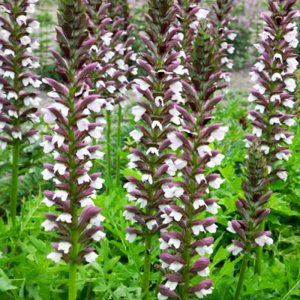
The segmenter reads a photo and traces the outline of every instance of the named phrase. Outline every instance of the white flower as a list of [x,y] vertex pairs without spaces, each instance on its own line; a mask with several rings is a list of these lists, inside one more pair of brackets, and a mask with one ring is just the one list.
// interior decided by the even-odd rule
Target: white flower
[[209,213],[214,214],[214,215],[218,213],[218,209],[221,207],[216,203],[215,202],[209,205],[206,205],[206,209]]
[[88,198],[84,198],[80,200],[81,207],[94,206],[95,206],[95,205],[92,199]]
[[213,287],[212,289],[212,287],[208,289],[201,289],[200,291],[196,292],[195,293],[196,296],[201,299],[210,294],[212,294]]
[[175,261],[176,262],[172,262],[169,266],[169,269],[175,272],[178,272],[183,266],[184,265],[180,263]]
[[296,80],[292,78],[286,78],[284,82],[286,86],[286,90],[288,90],[290,92],[294,92],[296,89]]
[[275,62],[276,58],[277,59],[282,63],[283,62],[283,58],[281,54],[280,53],[276,53],[273,58]]
[[265,235],[261,235],[263,236],[260,236],[256,238],[255,239],[255,243],[260,246],[262,247],[266,245],[272,245],[273,243],[273,239]]
[[284,160],[288,161],[291,154],[290,153],[286,153],[281,151],[281,152],[276,153],[276,157],[280,160]]
[[171,149],[175,151],[176,150],[183,145],[183,143],[177,136],[174,132],[172,132],[167,135],[167,136],[169,140],[171,143],[170,148],[171,146]]
[[130,132],[130,136],[134,139],[135,142],[139,142],[143,136],[143,133],[141,131],[137,130],[132,130],[134,131]]
[[198,21],[199,20],[206,19],[208,14],[209,14],[209,11],[204,9],[200,9],[195,15]]
[[231,33],[228,35],[228,39],[233,41],[233,39],[234,41],[237,36],[237,34],[235,33]]
[[172,210],[170,214],[170,218],[171,216],[175,221],[179,222],[182,218],[183,217],[182,213],[179,212],[175,210]]
[[21,44],[24,45],[29,45],[31,42],[31,40],[29,36],[24,36],[20,38]]
[[162,125],[159,121],[156,120],[152,122],[151,127],[153,129],[157,128],[156,127],[162,131],[163,130],[163,126]]
[[280,171],[275,174],[282,180],[285,181],[287,181],[288,177],[288,173],[285,171]]
[[47,169],[45,169],[42,173],[44,181],[45,180],[49,180],[53,178],[54,176],[54,174]]
[[209,154],[211,157],[212,153],[211,148],[207,145],[201,145],[203,146],[199,146],[197,149],[199,156],[202,157],[206,154]]
[[219,165],[221,165],[222,161],[225,157],[225,156],[221,154],[217,154],[216,156],[212,157],[208,163],[206,164],[209,168],[213,168]]
[[206,178],[204,174],[197,174],[195,177],[197,183],[199,184],[203,181],[206,182]]
[[106,218],[99,214],[94,217],[90,219],[89,224],[93,226],[100,226],[105,219]]
[[149,230],[151,230],[156,226],[158,226],[157,222],[155,221],[157,220],[151,220],[147,222],[146,225]]
[[285,124],[288,126],[294,126],[296,122],[294,119],[290,118],[289,118],[285,120],[284,123]]
[[201,233],[199,232],[205,232],[205,230],[203,226],[204,225],[199,225],[201,224],[192,226],[192,230],[194,235],[197,236]]
[[174,281],[175,282],[168,280],[165,284],[166,287],[173,291],[177,288],[178,284],[178,282]]
[[261,137],[262,135],[262,129],[258,127],[255,127],[254,125],[252,133],[258,137]]
[[151,184],[152,186],[153,182],[153,179],[151,175],[149,174],[143,174],[141,179],[143,183],[144,182],[148,181],[150,185]]
[[210,273],[210,271],[208,267],[207,267],[203,270],[196,273],[200,276],[203,277],[204,277],[208,276]]
[[283,80],[281,74],[279,73],[274,73],[272,76],[271,80],[274,82],[278,80],[282,81]]
[[72,216],[68,213],[63,213],[57,217],[56,220],[57,221],[59,221],[67,223],[72,223]]
[[217,178],[211,181],[209,181],[209,186],[215,189],[219,189],[220,187],[224,182],[224,180],[219,177],[217,177]]
[[298,62],[296,58],[294,57],[292,58],[288,58],[287,61],[288,66],[287,71],[289,73],[293,73],[297,70],[298,64]]
[[27,17],[25,15],[22,15],[18,16],[16,20],[18,25],[21,26],[22,26],[22,25],[27,23]]
[[252,94],[251,93],[248,97],[248,101],[251,102],[255,101],[257,98]]
[[159,292],[157,296],[158,300],[167,300],[168,298],[168,297],[163,295],[160,293]]
[[170,246],[174,246],[175,249],[179,249],[180,248],[181,242],[179,239],[174,238],[170,238],[168,242],[168,243]]
[[52,253],[48,254],[47,258],[55,262],[56,263],[60,262],[62,257],[62,253],[58,252],[54,251],[56,252],[50,252]]
[[135,116],[134,121],[137,122],[140,120],[141,120],[142,117],[146,111],[147,110],[143,107],[138,105],[136,107],[135,105],[132,109],[132,112],[134,116]]
[[170,86],[170,90],[175,94],[178,94],[182,92],[183,88],[183,86],[181,82],[179,81],[175,81],[177,82],[173,82]]
[[216,233],[218,226],[215,224],[213,224],[208,226],[204,229],[210,233]]
[[125,218],[127,220],[134,221],[134,218],[135,214],[126,210],[123,212],[124,219]]
[[44,121],[49,124],[51,124],[55,123],[56,119],[56,117],[49,109],[45,109],[47,110],[44,110]]
[[91,251],[93,252],[89,252],[88,254],[84,255],[84,257],[86,261],[86,262],[90,263],[95,262],[98,256],[95,252]]
[[100,230],[99,230],[91,236],[92,239],[96,241],[99,241],[105,238],[106,235]]
[[137,234],[133,233],[126,233],[126,240],[130,242],[128,243],[133,243],[137,237]]
[[66,242],[61,242],[59,243],[58,244],[58,250],[60,250],[66,254],[70,252],[69,251],[72,245],[70,244],[72,243]]
[[103,184],[105,180],[101,178],[98,178],[91,183],[91,187],[95,188],[96,189],[102,189],[103,185]]
[[51,207],[56,203],[52,201],[47,198],[45,198],[40,202],[46,205],[47,207]]
[[105,33],[105,34],[101,36],[101,38],[104,43],[104,45],[109,46],[112,38],[113,33],[109,32]]
[[134,81],[139,87],[142,91],[146,91],[150,86],[148,83],[141,79],[135,79]]
[[224,139],[225,135],[228,131],[228,127],[222,126],[212,132],[208,140],[208,142],[221,141]]
[[293,108],[295,104],[295,102],[289,99],[287,99],[283,101],[283,105],[286,107],[291,108]]
[[229,251],[235,256],[242,252],[243,250],[243,248],[237,246],[233,244],[234,245],[232,245],[227,248],[228,250]]
[[236,232],[232,225],[232,224],[229,220],[227,225],[229,226],[226,228],[227,230],[228,231],[235,234]]
[[196,251],[198,255],[203,256],[207,253],[208,254],[212,254],[213,252],[213,245],[208,246],[204,245],[205,246],[199,246],[195,248]]
[[193,203],[194,210],[195,208],[196,210],[202,206],[206,206],[206,205],[203,199],[199,198],[200,199],[196,199]]
[[67,169],[66,165],[62,163],[55,163],[53,170],[54,168],[54,172],[58,172],[60,175],[64,175],[66,173],[66,169]]
[[48,232],[49,232],[53,230],[57,227],[57,224],[54,222],[49,220],[45,220],[41,225],[47,233]]
[[67,192],[63,190],[56,190],[54,193],[53,199],[59,198],[63,201],[66,201],[68,197],[68,192]]
[[261,61],[257,62],[254,66],[259,70],[257,71],[262,72],[265,68],[265,64],[262,62]]

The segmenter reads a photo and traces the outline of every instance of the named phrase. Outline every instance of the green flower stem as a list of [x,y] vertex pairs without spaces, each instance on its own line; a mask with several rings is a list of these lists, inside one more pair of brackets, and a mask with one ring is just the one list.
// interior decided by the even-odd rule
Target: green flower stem
[[245,273],[247,268],[248,260],[248,254],[245,254],[243,260],[241,269],[238,283],[235,295],[234,300],[239,300],[243,285],[245,276]]
[[119,185],[120,181],[120,168],[121,160],[120,156],[122,144],[122,116],[123,118],[122,111],[122,107],[120,103],[118,106],[118,115],[117,134],[117,142],[116,161],[116,185]]
[[[259,247],[256,249],[256,253],[255,268],[255,273],[259,275],[261,275],[262,269],[262,263],[263,251],[263,247]],[[264,231],[265,229],[265,221],[261,224],[260,229],[260,231]]]
[[13,225],[15,225],[16,221],[17,208],[18,192],[18,182],[19,168],[20,148],[20,140],[16,139],[13,144],[12,155],[12,167],[11,188],[11,217]]
[[109,192],[109,188],[111,180],[111,170],[112,166],[111,159],[111,127],[112,123],[111,116],[111,111],[107,111],[106,114],[106,154],[107,168],[106,166],[107,177],[106,181],[107,185],[107,193]]
[[77,298],[77,265],[73,263],[69,265],[69,288],[68,299],[71,300],[76,300]]
[[145,238],[145,244],[144,261],[144,265],[142,283],[142,295],[141,299],[144,300],[148,300],[149,298],[150,277],[151,271],[151,264],[152,236],[151,232],[147,232]]

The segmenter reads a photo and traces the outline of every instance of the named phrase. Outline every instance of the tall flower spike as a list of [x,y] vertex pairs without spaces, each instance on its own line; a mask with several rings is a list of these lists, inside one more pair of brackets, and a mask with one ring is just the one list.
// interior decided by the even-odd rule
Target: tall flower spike
[[5,149],[7,145],[11,146],[13,159],[12,164],[11,205],[10,213],[12,218],[13,223],[15,223],[17,205],[18,183],[19,157],[23,147],[28,143],[34,143],[37,139],[37,130],[33,129],[33,124],[38,122],[37,110],[40,100],[36,91],[42,83],[33,70],[39,67],[39,63],[32,53],[34,49],[38,48],[39,44],[31,35],[35,30],[39,28],[39,23],[29,15],[34,12],[36,0],[18,1],[6,0],[1,2],[0,31],[0,119],[0,149]]
[[[224,156],[218,151],[210,148],[210,144],[223,139],[228,129],[220,124],[209,124],[215,105],[222,100],[224,96],[216,96],[215,92],[225,86],[221,76],[222,72],[214,66],[219,54],[216,48],[216,41],[212,39],[205,21],[207,12],[194,3],[190,6],[181,5],[181,18],[185,24],[181,27],[188,30],[183,32],[184,37],[182,44],[186,53],[185,63],[188,74],[182,82],[183,86],[185,103],[175,104],[174,109],[176,113],[179,132],[174,133],[170,138],[171,145],[174,150],[181,150],[177,155],[171,158],[167,172],[171,175],[177,175],[181,177],[180,185],[183,191],[177,203],[165,209],[165,222],[171,222],[169,231],[161,233],[161,248],[164,252],[161,255],[162,266],[167,280],[165,284],[160,286],[159,293],[159,299],[189,299],[194,295],[200,299],[212,293],[212,281],[208,279],[201,280],[195,286],[196,277],[207,277],[209,273],[209,267],[210,261],[208,257],[212,252],[214,239],[210,236],[217,231],[216,218],[212,216],[217,213],[219,206],[216,199],[211,197],[209,189],[218,189],[224,181],[219,174],[211,171],[222,162]],[[191,24],[196,22],[198,27],[196,33],[191,32]],[[200,20],[195,17],[201,15]]]
[[176,185],[169,185],[170,180],[167,175],[169,152],[169,142],[167,136],[172,136],[171,120],[173,116],[173,101],[183,101],[182,94],[183,87],[175,70],[179,60],[179,54],[176,50],[177,45],[180,38],[174,25],[176,13],[172,1],[153,0],[148,2],[150,8],[146,18],[149,26],[146,32],[139,36],[148,49],[138,60],[138,64],[146,75],[135,80],[133,86],[138,97],[143,96],[145,101],[137,101],[132,110],[137,125],[130,135],[138,145],[136,149],[131,150],[129,168],[138,170],[139,178],[127,177],[128,181],[125,185],[129,200],[136,203],[126,207],[124,214],[125,218],[132,221],[135,226],[127,229],[127,239],[132,242],[136,237],[140,237],[145,246],[144,253],[144,272],[142,286],[143,299],[149,299],[149,286],[151,267],[151,253],[156,244],[155,239],[159,230],[167,226],[160,217],[164,212],[163,208],[173,200],[166,199],[171,195],[179,197],[183,191],[181,187]]
[[54,158],[54,164],[45,164],[43,175],[45,180],[52,180],[55,184],[55,191],[44,191],[45,198],[43,201],[47,207],[55,207],[57,214],[51,213],[46,214],[47,220],[41,224],[46,231],[58,231],[59,241],[52,244],[54,251],[47,256],[55,262],[66,261],[70,266],[69,299],[76,299],[76,276],[77,266],[85,262],[90,263],[95,261],[97,257],[95,249],[91,248],[92,242],[101,240],[105,236],[101,224],[104,218],[99,214],[101,210],[94,205],[93,199],[96,195],[96,190],[101,189],[103,182],[99,173],[91,174],[92,160],[102,158],[103,154],[98,150],[99,146],[92,144],[92,139],[97,137],[102,128],[100,123],[94,121],[91,115],[99,112],[104,105],[97,95],[89,94],[88,77],[97,67],[97,63],[87,64],[89,57],[88,52],[93,42],[88,36],[84,6],[80,0],[70,2],[62,0],[58,12],[59,26],[56,30],[61,54],[52,51],[56,61],[57,71],[61,76],[62,83],[48,78],[44,81],[54,89],[48,95],[54,99],[54,104],[45,110],[44,118],[54,132],[51,136],[46,136],[43,144],[45,153],[52,153]]
[[288,176],[287,171],[282,168],[282,161],[288,160],[291,154],[289,147],[292,143],[293,135],[289,128],[295,124],[293,110],[295,103],[294,95],[296,88],[295,72],[297,69],[298,63],[294,48],[298,46],[297,33],[297,29],[295,21],[299,16],[299,11],[294,10],[293,6],[297,1],[285,1],[269,0],[269,8],[271,15],[263,14],[262,17],[265,23],[264,31],[260,34],[261,42],[255,46],[261,55],[258,62],[255,65],[250,73],[252,80],[255,84],[248,99],[256,104],[254,110],[249,112],[249,118],[253,125],[253,130],[252,134],[246,136],[247,141],[246,146],[251,148],[253,137],[259,138],[261,146],[261,150],[266,156],[270,180],[280,179],[286,181]]
[[[126,98],[130,82],[129,80],[130,74],[136,74],[136,67],[130,66],[130,62],[134,62],[137,58],[131,47],[133,39],[130,35],[132,29],[131,25],[126,24],[124,19],[116,15],[111,14],[112,18],[109,17],[110,13],[109,10],[111,6],[107,1],[86,0],[86,5],[90,23],[90,30],[91,36],[95,39],[95,43],[90,50],[91,58],[92,62],[98,63],[98,67],[92,77],[94,90],[99,94],[106,107],[106,127],[107,167],[107,182],[111,181],[112,175],[112,161],[111,138],[111,112],[117,104],[119,112],[119,118],[122,118],[121,104]],[[119,177],[119,165],[117,161],[117,177]],[[116,10],[116,7],[111,8]],[[120,139],[120,134],[117,138]]]
[[227,71],[233,69],[233,61],[228,57],[233,54],[235,50],[232,41],[236,38],[237,34],[232,29],[231,31],[229,27],[233,19],[231,15],[234,0],[216,0],[212,8],[212,13],[210,18],[210,22],[209,26],[211,33],[214,37],[216,45],[216,49],[218,49],[219,54],[217,58],[215,66],[223,70],[222,76],[223,80],[227,83],[231,81],[230,73]]
[[270,208],[265,208],[265,206],[272,194],[272,192],[268,191],[269,187],[267,161],[265,155],[260,151],[261,146],[258,139],[252,140],[252,148],[248,150],[248,155],[244,175],[244,180],[242,186],[244,193],[244,197],[236,201],[236,207],[242,218],[239,220],[235,220],[228,222],[227,230],[238,236],[238,239],[232,241],[233,243],[227,249],[235,256],[242,253],[244,256],[239,282],[234,299],[238,300],[242,289],[244,274],[249,260],[253,251],[259,247],[273,244],[270,231],[265,231],[261,226],[270,212]]

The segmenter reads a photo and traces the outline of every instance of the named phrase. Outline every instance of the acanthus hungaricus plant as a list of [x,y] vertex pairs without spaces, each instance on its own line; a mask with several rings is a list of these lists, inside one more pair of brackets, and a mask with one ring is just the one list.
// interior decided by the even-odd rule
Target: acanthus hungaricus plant
[[46,213],[47,220],[41,224],[47,232],[55,230],[59,233],[59,241],[52,244],[54,251],[47,256],[56,263],[64,259],[70,266],[69,299],[76,299],[76,276],[77,266],[83,263],[90,263],[95,261],[98,255],[92,246],[93,241],[97,242],[105,237],[101,224],[104,219],[100,214],[101,209],[95,206],[93,199],[96,195],[96,190],[101,189],[104,181],[98,173],[91,173],[92,159],[103,159],[103,154],[98,150],[99,146],[93,144],[93,139],[97,139],[102,130],[101,124],[94,121],[93,113],[98,113],[105,103],[100,102],[98,95],[89,94],[90,89],[88,77],[97,67],[96,63],[88,63],[89,50],[94,40],[89,38],[86,23],[86,18],[84,6],[80,0],[76,0],[73,4],[62,0],[58,13],[59,26],[56,30],[61,54],[52,51],[56,61],[57,71],[61,76],[62,83],[51,79],[45,79],[45,83],[51,86],[53,90],[48,94],[56,101],[45,110],[45,121],[52,126],[53,134],[45,137],[43,144],[45,153],[53,153],[54,164],[45,164],[43,175],[45,180],[53,180],[55,187],[54,191],[44,191],[45,198],[43,202],[49,207],[55,206],[57,213]]
[[245,194],[245,199],[241,199],[236,202],[237,209],[241,214],[242,220],[228,222],[228,230],[239,235],[240,240],[234,240],[229,249],[234,255],[244,253],[244,261],[242,266],[239,284],[236,293],[236,299],[239,299],[244,275],[249,257],[253,250],[257,248],[256,265],[256,272],[261,273],[262,247],[273,244],[270,231],[265,231],[264,222],[270,211],[265,205],[272,194],[269,187],[269,182],[280,179],[286,181],[289,176],[281,161],[287,161],[291,154],[289,147],[293,139],[293,133],[287,129],[295,124],[293,110],[295,103],[294,95],[296,88],[295,72],[298,66],[297,57],[293,49],[298,46],[296,21],[300,12],[293,9],[296,0],[281,1],[277,0],[269,0],[269,8],[270,14],[263,14],[262,17],[265,23],[264,31],[260,34],[261,42],[255,46],[261,55],[259,60],[255,65],[251,74],[252,80],[256,83],[249,97],[249,101],[255,102],[255,110],[249,112],[249,118],[253,125],[253,133],[246,135],[246,144],[248,148],[247,165],[243,187]]
[[210,195],[210,189],[218,189],[224,181],[219,174],[212,171],[216,166],[220,165],[224,157],[218,150],[213,150],[210,146],[213,142],[223,140],[228,128],[219,124],[210,123],[215,106],[223,99],[223,95],[215,96],[216,91],[226,87],[223,81],[225,70],[221,68],[216,68],[216,62],[221,60],[224,56],[223,49],[218,48],[218,38],[212,35],[206,19],[208,12],[197,5],[196,0],[191,3],[181,3],[179,7],[183,33],[183,39],[181,43],[183,47],[184,66],[180,67],[182,78],[181,83],[183,87],[183,102],[175,104],[174,109],[176,117],[172,119],[178,126],[178,132],[172,132],[168,137],[171,143],[171,148],[178,153],[169,160],[167,172],[172,176],[176,175],[181,177],[181,181],[173,182],[182,188],[182,192],[178,199],[177,203],[165,208],[164,223],[170,223],[168,231],[163,231],[161,235],[161,248],[163,252],[161,256],[162,264],[167,282],[159,288],[159,299],[190,299],[193,295],[202,298],[212,293],[212,282],[208,277],[210,260],[208,256],[213,253],[213,246],[214,238],[210,235],[217,230],[216,219],[213,215],[217,214],[219,206],[216,199]]
[[34,13],[36,0],[26,0],[18,1],[6,0],[1,2],[0,31],[0,110],[0,149],[4,150],[8,144],[12,150],[12,162],[11,207],[10,212],[13,223],[15,223],[17,206],[18,190],[19,157],[26,145],[37,140],[37,130],[34,129],[34,124],[39,122],[37,111],[40,101],[38,94],[35,89],[39,88],[42,83],[38,75],[34,74],[34,69],[38,68],[39,64],[36,58],[33,54],[33,50],[38,48],[39,45],[35,38],[31,37],[32,33],[39,28],[39,23],[30,15]]
[[137,237],[144,245],[144,270],[142,286],[142,299],[149,299],[150,275],[152,268],[151,254],[157,242],[157,235],[161,229],[167,226],[161,217],[164,212],[164,207],[172,202],[172,197],[178,197],[182,195],[183,189],[179,186],[168,184],[171,180],[166,172],[168,168],[168,158],[171,157],[168,136],[172,132],[171,119],[174,118],[173,102],[183,101],[181,92],[183,88],[179,78],[177,66],[180,61],[180,53],[176,51],[179,40],[178,29],[174,26],[176,11],[173,5],[173,1],[162,1],[154,0],[149,2],[149,13],[145,16],[149,26],[145,33],[140,35],[141,39],[148,49],[137,62],[146,75],[135,80],[134,87],[137,95],[145,97],[145,101],[138,101],[132,109],[137,128],[129,134],[139,146],[131,151],[129,167],[138,171],[140,177],[127,177],[128,182],[124,185],[128,193],[128,199],[134,202],[134,205],[127,205],[124,214],[125,218],[131,221],[136,226],[127,228],[127,239],[132,243]]
[[[137,68],[129,65],[136,61],[136,55],[133,51],[131,45],[134,39],[130,35],[132,30],[132,26],[128,24],[126,20],[110,12],[110,10],[118,10],[118,7],[114,7],[106,1],[100,1],[90,0],[85,2],[89,18],[89,28],[91,37],[95,39],[95,43],[90,50],[91,61],[98,63],[97,69],[93,74],[92,78],[93,84],[93,88],[101,97],[100,101],[105,103],[106,109],[106,122],[107,172],[107,181],[110,182],[112,178],[112,150],[111,146],[112,124],[112,117],[111,113],[116,105],[118,106],[118,142],[118,148],[121,148],[121,135],[122,109],[121,105],[127,98],[131,75],[136,73]],[[116,168],[116,180],[118,184],[120,174],[120,165],[119,156],[117,153]]]

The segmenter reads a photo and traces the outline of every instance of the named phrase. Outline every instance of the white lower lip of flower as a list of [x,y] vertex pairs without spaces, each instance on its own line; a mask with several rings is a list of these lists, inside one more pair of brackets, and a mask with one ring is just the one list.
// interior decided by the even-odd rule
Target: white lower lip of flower
[[133,130],[130,134],[130,135],[134,140],[135,142],[139,142],[143,136],[143,133],[137,130]]
[[95,188],[96,189],[102,189],[104,181],[104,179],[100,178],[98,178],[91,183],[91,187]]
[[48,232],[49,232],[55,229],[56,227],[57,229],[57,225],[56,223],[49,220],[45,220],[41,225],[47,233]]
[[224,182],[224,180],[218,177],[214,180],[213,181],[209,181],[209,186],[215,189],[219,189],[220,187]]
[[98,231],[91,236],[93,240],[98,241],[99,241],[105,238],[106,234],[104,233],[100,230]]
[[56,220],[57,221],[59,221],[67,223],[72,223],[72,216],[70,214],[66,213],[63,213],[57,217]]
[[210,273],[210,271],[208,267],[203,270],[196,273],[198,274],[198,275],[202,277],[205,277],[209,275]]
[[62,253],[58,252],[52,252],[48,254],[47,258],[50,259],[56,263],[60,262],[62,257]]
[[197,292],[195,292],[195,295],[199,298],[201,299],[210,294],[212,294],[212,288],[208,289],[203,289]]
[[221,207],[216,203],[211,204],[213,205],[208,205],[206,206],[206,210],[210,213],[214,215],[218,213],[218,209]]
[[159,292],[157,296],[158,300],[167,300],[168,298],[168,297],[163,295],[160,293]]
[[168,280],[165,284],[166,287],[173,291],[177,288],[178,284],[179,283],[175,281],[175,282],[170,281]]
[[212,225],[206,227],[206,228],[204,229],[210,233],[216,233],[216,231],[218,227],[216,224],[212,224]]
[[228,231],[232,233],[236,234],[236,232],[233,227],[231,222],[229,220],[228,223],[228,227],[226,228],[227,230]]
[[227,248],[228,250],[229,251],[235,256],[242,252],[243,250],[244,249],[235,245],[232,245]]
[[42,170],[43,179],[45,180],[49,180],[53,178],[54,176],[54,174],[47,169],[46,168],[43,172]]
[[126,233],[126,240],[130,242],[131,243],[133,243],[137,237],[137,234],[133,233]]
[[266,245],[272,245],[273,243],[273,239],[265,235],[262,235],[262,236],[255,238],[255,243],[260,246],[262,247]]
[[58,250],[62,251],[66,254],[70,252],[69,251],[72,245],[70,244],[72,243],[66,242],[61,242],[59,243],[58,244]]
[[173,210],[170,214],[170,217],[174,218],[175,221],[179,222],[181,220],[183,215],[181,215],[183,214],[177,211]]
[[181,241],[177,239],[173,238],[170,238],[168,242],[168,243],[170,246],[174,246],[175,249],[179,249],[181,244]]
[[193,204],[194,209],[196,209],[196,210],[200,208],[201,206],[205,206],[205,203],[203,199],[196,199]]
[[66,201],[68,198],[68,193],[66,191],[62,190],[56,190],[54,193],[53,199],[60,198],[61,200],[62,201]]
[[89,224],[95,226],[100,226],[105,219],[106,218],[101,215],[99,213],[98,215],[90,219],[90,220]]
[[276,175],[281,179],[284,181],[286,181],[288,178],[288,173],[285,171],[280,171],[279,173],[278,171]]
[[47,207],[51,207],[56,203],[52,201],[47,198],[44,198],[41,203],[44,203]]
[[146,225],[149,230],[153,230],[154,227],[159,225],[157,224],[156,220],[151,220],[147,222]]
[[204,146],[199,146],[197,149],[199,156],[202,157],[206,154],[209,154],[210,157],[212,155],[212,151],[210,147],[206,145],[202,145]]
[[183,266],[184,265],[178,262],[173,262],[169,265],[169,269],[175,272],[178,272]]
[[98,256],[95,252],[91,252],[85,255],[84,256],[84,257],[86,261],[86,262],[90,263],[95,262]]
[[198,236],[200,233],[201,232],[205,232],[205,230],[203,226],[204,225],[194,225],[196,226],[192,226],[192,230],[194,235]]
[[161,250],[165,250],[169,248],[169,244],[166,242],[161,238],[159,240],[160,244],[160,248]]
[[66,165],[65,165],[61,163],[55,163],[54,166],[54,172],[58,172],[60,175],[64,175],[66,171]]
[[196,251],[198,255],[203,256],[207,253],[208,254],[212,254],[213,252],[213,245],[208,246],[204,245],[206,246],[202,246],[196,247],[195,251]]

